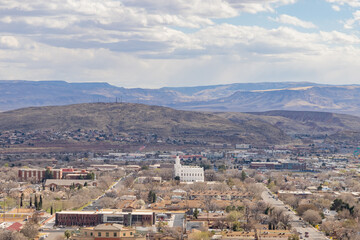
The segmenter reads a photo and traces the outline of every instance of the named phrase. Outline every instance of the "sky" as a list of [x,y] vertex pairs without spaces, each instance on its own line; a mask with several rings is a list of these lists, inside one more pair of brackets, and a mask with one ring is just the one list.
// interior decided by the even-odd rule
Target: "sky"
[[360,56],[360,0],[45,0],[0,0],[0,80],[64,80],[70,82],[107,82],[113,85],[132,88],[136,87],[153,88],[168,86],[190,86],[253,82],[306,81],[331,84],[359,84]]

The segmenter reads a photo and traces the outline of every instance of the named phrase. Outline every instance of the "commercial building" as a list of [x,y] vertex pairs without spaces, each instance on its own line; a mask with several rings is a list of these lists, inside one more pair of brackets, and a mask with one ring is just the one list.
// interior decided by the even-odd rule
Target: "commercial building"
[[185,166],[181,165],[179,156],[176,157],[174,168],[175,176],[176,177],[180,177],[180,181],[183,182],[204,182],[204,170],[202,167],[194,166]]
[[49,169],[51,176],[52,179],[61,179],[62,177],[62,170],[60,169],[53,169],[49,167],[50,168],[44,169],[28,169],[30,168],[24,169],[19,169],[18,174],[19,180],[22,181],[29,181],[40,182],[44,180],[47,169]]
[[86,185],[91,186],[96,186],[98,182],[91,180],[72,179],[47,179],[45,182],[45,188],[47,188],[53,191],[54,191],[60,188],[68,188],[72,186],[79,187],[80,185],[82,186]]
[[93,169],[101,171],[110,171],[115,170],[119,168],[118,165],[102,164],[92,164],[89,169],[93,170],[91,169]]
[[287,162],[282,162],[284,163],[278,162],[253,162],[250,164],[250,168],[252,169],[267,170],[286,170],[305,171],[306,169],[306,163]]
[[142,226],[154,225],[156,217],[154,212],[150,211],[140,211],[130,210],[122,209],[124,210],[104,211],[64,211],[56,213],[55,222],[56,225],[71,226],[95,226],[104,223],[112,223],[121,224],[127,226],[139,225]]
[[123,227],[122,225],[116,224],[102,224],[95,227],[89,227],[80,229],[80,231],[73,234],[71,238],[73,240],[102,240],[102,239],[106,240],[111,239],[115,240],[136,239],[138,240],[143,239],[145,240],[145,238],[140,236],[139,238],[137,235],[135,229],[131,228]]
[[[27,168],[19,169],[18,174],[19,180],[21,181],[25,181],[42,182],[45,178],[50,179],[86,179],[87,177],[90,172],[89,172],[85,170],[79,170],[71,168],[53,169],[50,167],[45,168],[47,169],[31,169]],[[47,177],[47,171],[49,175]]]

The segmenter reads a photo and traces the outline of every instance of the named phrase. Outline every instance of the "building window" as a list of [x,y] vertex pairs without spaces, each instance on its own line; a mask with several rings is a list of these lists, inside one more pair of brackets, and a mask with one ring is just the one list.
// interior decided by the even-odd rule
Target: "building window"
[[109,237],[109,232],[106,232],[106,237]]
[[117,237],[117,233],[112,234],[115,236],[113,237]]
[[123,236],[127,235],[125,234],[127,233],[123,233]]
[[132,235],[132,232],[130,232],[130,235]]
[[101,237],[101,232],[98,232],[98,237]]
[[90,232],[90,236],[93,236],[93,232]]
[[85,236],[87,236],[87,232],[85,232]]

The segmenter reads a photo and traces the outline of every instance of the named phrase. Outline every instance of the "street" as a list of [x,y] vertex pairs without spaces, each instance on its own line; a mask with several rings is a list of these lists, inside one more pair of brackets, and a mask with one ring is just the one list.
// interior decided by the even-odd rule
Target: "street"
[[[316,229],[306,222],[302,220],[300,220],[298,216],[286,205],[280,200],[277,199],[277,196],[273,195],[268,189],[266,191],[262,192],[262,197],[265,202],[271,204],[272,206],[280,208],[285,210],[288,215],[289,213],[290,219],[290,223],[293,229],[295,229],[299,233],[301,237],[305,239],[318,240],[327,240],[328,238],[321,232]],[[305,237],[305,232],[308,232],[308,237]]]
[[126,178],[132,175],[132,173],[131,173],[126,176],[121,178],[117,181],[111,186],[110,186],[108,190],[107,190],[101,195],[97,198],[93,200],[93,202],[89,205],[82,209],[82,211],[94,211],[102,209],[102,208],[100,204],[101,198],[103,198],[105,196],[106,192],[111,191],[111,190],[119,188],[121,186],[121,182]]

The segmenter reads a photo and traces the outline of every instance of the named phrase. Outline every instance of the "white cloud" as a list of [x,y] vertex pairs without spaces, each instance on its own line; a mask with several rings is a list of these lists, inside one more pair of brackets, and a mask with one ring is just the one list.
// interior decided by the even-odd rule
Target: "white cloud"
[[355,7],[360,7],[360,0],[326,0],[327,2],[332,3],[338,4],[341,5],[346,5],[346,4],[352,7],[357,8]]
[[[275,28],[238,24],[219,23],[246,13],[276,13],[278,6],[294,4],[295,0],[151,0],[34,0],[30,1],[12,0],[0,0],[0,79],[62,79],[70,81],[108,81],[117,85],[129,87],[158,87],[166,85],[198,85],[224,82],[280,80],[305,80],[314,81],[311,76],[331,81],[335,79],[329,73],[339,76],[347,71],[355,74],[348,77],[350,82],[356,79],[355,71],[360,65],[358,58],[360,41],[357,35],[338,31],[322,31],[314,24],[283,13],[275,20],[288,26]],[[356,2],[329,0],[329,5],[342,6],[346,4],[354,7]],[[353,28],[359,19],[355,11],[354,17],[346,23]],[[308,33],[293,29],[293,26],[315,30]],[[344,61],[337,65],[336,61]]]
[[18,39],[12,36],[3,36],[1,37],[0,38],[0,47],[5,48],[19,48],[20,45],[18,40],[16,40]]
[[278,17],[274,19],[270,19],[272,20],[280,23],[297,26],[300,27],[309,29],[312,28],[316,28],[316,27],[313,23],[306,21],[304,21],[296,17],[287,15],[285,14],[283,14]]
[[333,5],[331,6],[333,10],[338,12],[342,10],[341,9],[338,5]]

